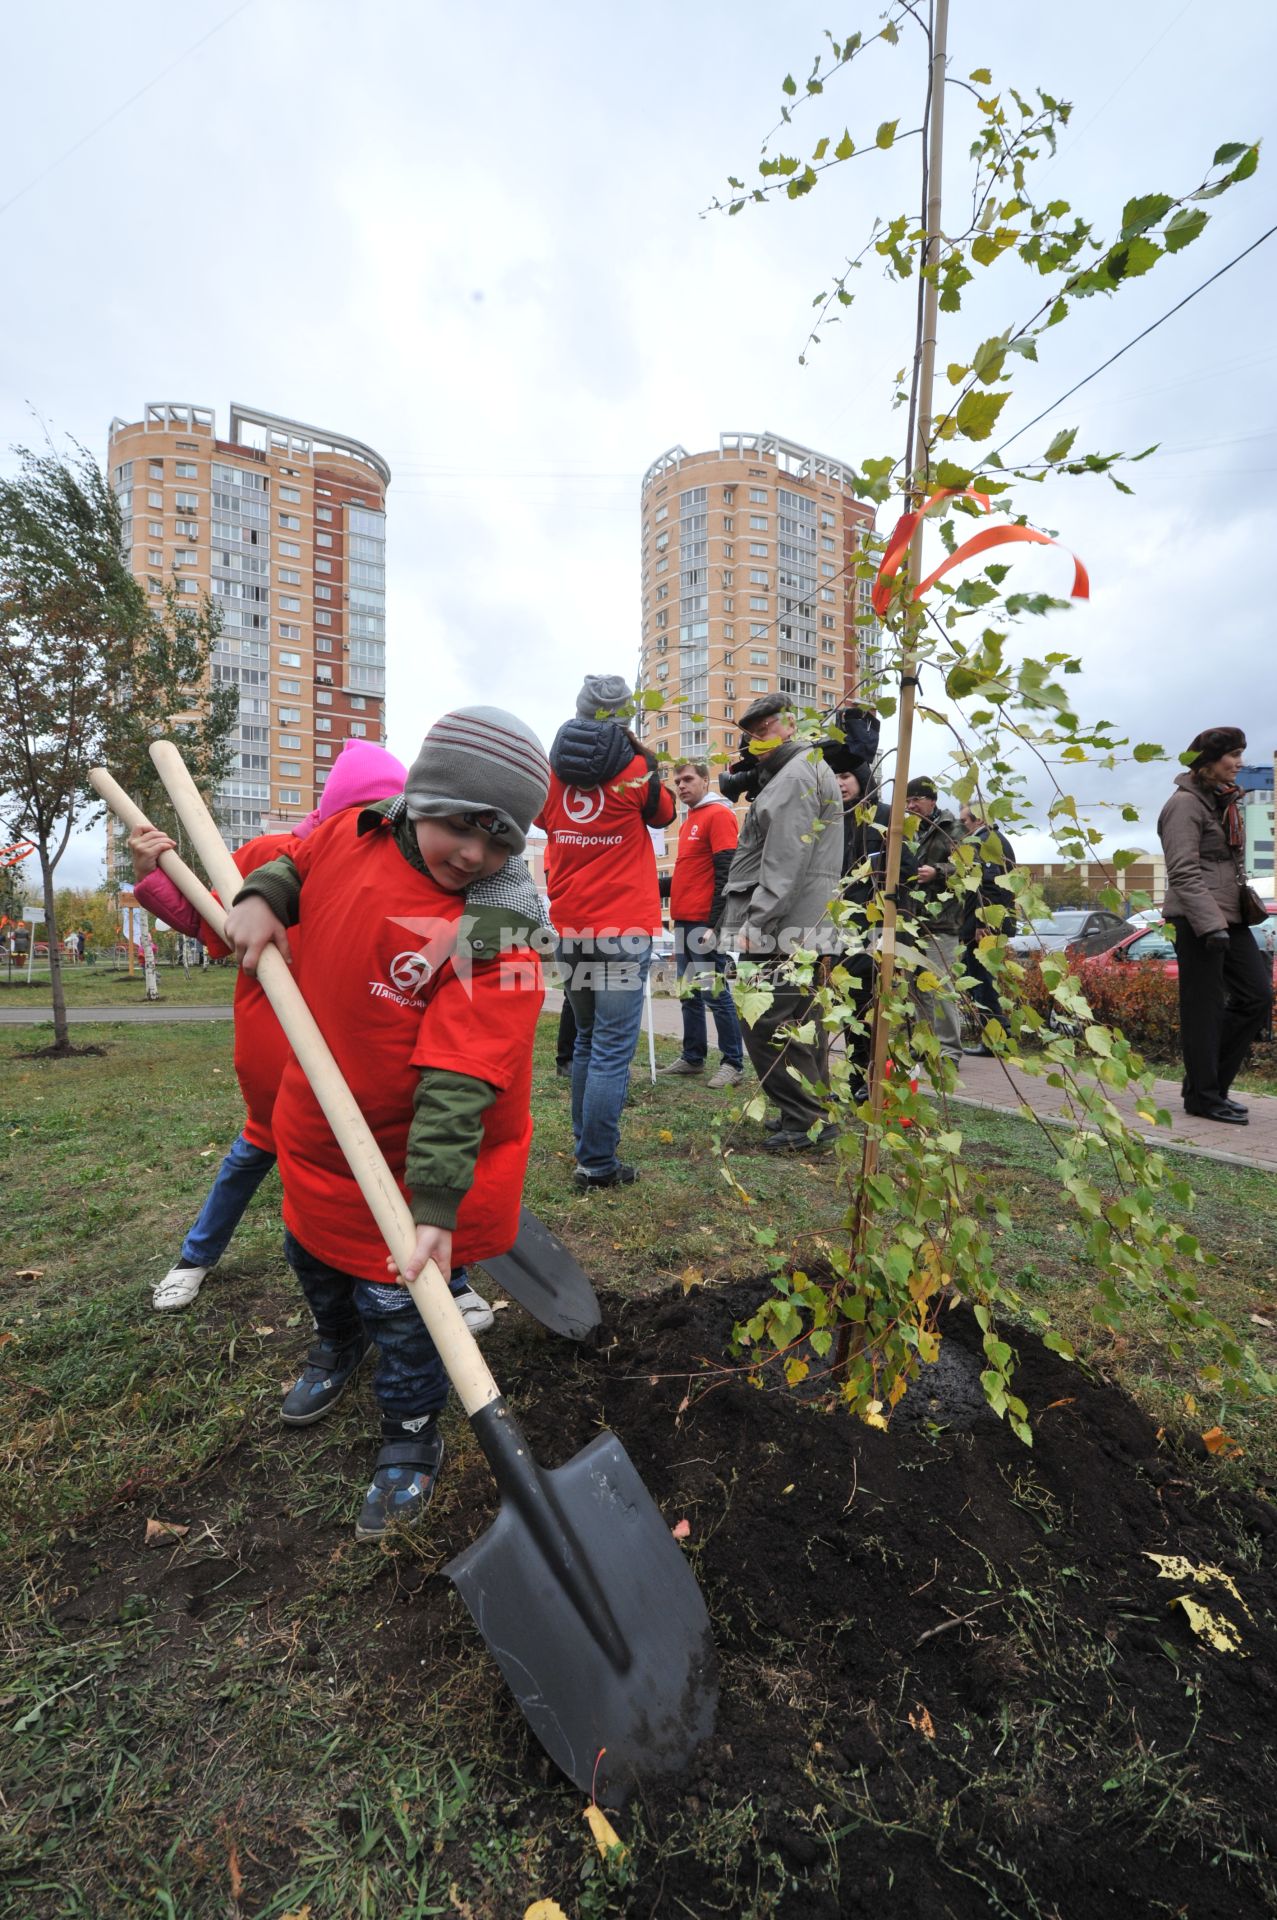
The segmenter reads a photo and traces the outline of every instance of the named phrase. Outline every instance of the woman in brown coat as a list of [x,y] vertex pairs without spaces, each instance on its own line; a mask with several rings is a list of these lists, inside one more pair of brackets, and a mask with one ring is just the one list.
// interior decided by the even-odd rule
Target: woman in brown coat
[[1183,1101],[1186,1112],[1228,1124],[1247,1125],[1247,1108],[1229,1098],[1230,1085],[1250,1046],[1269,1021],[1273,993],[1271,973],[1243,915],[1244,839],[1236,780],[1246,746],[1246,735],[1239,728],[1217,727],[1200,732],[1192,742],[1189,770],[1175,777],[1175,791],[1162,809],[1157,826],[1167,865],[1167,889],[1161,911],[1175,929],[1184,1066]]

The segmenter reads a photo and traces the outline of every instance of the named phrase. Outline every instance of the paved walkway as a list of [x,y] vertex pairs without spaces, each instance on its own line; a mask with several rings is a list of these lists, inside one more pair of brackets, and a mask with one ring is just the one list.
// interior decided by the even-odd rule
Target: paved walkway
[[[78,1005],[67,1009],[68,1024],[135,1024],[174,1023],[230,1020],[233,1015],[233,1004],[200,1006],[187,1004],[168,1004],[162,1002],[95,1007]],[[52,1025],[52,1008],[31,1006],[11,1007],[0,1005],[0,1027]]]

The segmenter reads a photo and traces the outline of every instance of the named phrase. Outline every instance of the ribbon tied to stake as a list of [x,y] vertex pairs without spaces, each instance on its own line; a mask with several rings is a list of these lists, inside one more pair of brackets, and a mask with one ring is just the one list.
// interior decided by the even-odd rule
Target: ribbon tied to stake
[[[944,488],[931,493],[919,511],[903,513],[893,530],[876,577],[872,598],[873,611],[881,617],[888,611],[891,598],[891,585],[920,522],[936,503],[955,497],[965,497],[975,502],[983,512],[990,509],[990,497],[971,488]],[[912,597],[914,601],[920,600],[942,576],[967,559],[998,545],[1017,543],[1056,545],[1062,544],[1036,529],[1020,526],[998,526],[984,529],[964,542],[915,588]],[[1073,555],[1075,568],[1071,597],[1089,599],[1089,577],[1083,562]]]

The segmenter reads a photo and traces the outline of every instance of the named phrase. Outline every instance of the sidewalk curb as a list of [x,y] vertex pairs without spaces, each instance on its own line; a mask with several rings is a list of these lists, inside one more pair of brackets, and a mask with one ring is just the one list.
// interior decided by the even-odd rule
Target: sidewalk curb
[[[1159,1130],[1152,1135],[1140,1132],[1139,1137],[1148,1145],[1171,1152],[1205,1159],[1277,1177],[1277,1163],[1175,1140]],[[953,1093],[943,1096],[953,1104],[1004,1114],[1023,1121],[1024,1116],[1020,1105],[1004,1105],[970,1095]],[[1082,1123],[1064,1116],[1037,1113],[1033,1118],[1048,1126],[1076,1130]]]

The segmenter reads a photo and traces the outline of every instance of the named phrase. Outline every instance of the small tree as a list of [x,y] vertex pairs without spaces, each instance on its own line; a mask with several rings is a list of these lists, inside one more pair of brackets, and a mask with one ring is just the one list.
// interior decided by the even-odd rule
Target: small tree
[[210,601],[188,608],[173,590],[154,603],[130,572],[123,549],[119,505],[97,464],[80,448],[71,460],[21,449],[19,476],[0,482],[0,822],[11,837],[28,836],[36,845],[50,954],[56,1052],[70,1051],[58,942],[54,875],[73,831],[99,811],[86,779],[93,764],[110,764],[125,786],[140,789],[151,782],[148,742],[164,734],[178,740],[197,779],[207,786],[226,772],[227,739],[235,717],[235,691],[210,688],[208,666],[219,623]]

